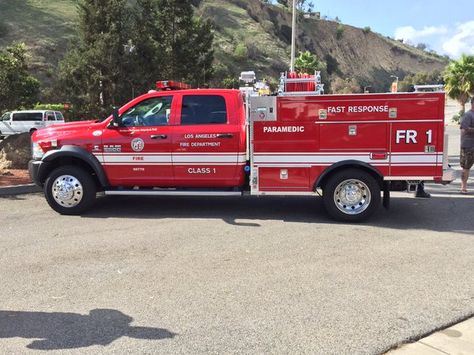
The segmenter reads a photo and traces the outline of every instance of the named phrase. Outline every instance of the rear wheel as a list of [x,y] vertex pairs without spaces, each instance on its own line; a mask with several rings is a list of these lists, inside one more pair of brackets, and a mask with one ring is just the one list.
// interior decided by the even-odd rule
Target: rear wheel
[[334,174],[325,185],[323,189],[323,200],[325,208],[329,215],[336,220],[348,222],[360,222],[371,216],[377,209],[380,205],[381,199],[380,190],[380,186],[373,176],[364,171],[355,169],[347,169]]
[[86,210],[91,207],[95,200],[96,196],[96,186],[91,175],[82,169],[74,166],[64,166],[56,169],[51,172],[46,180],[44,187],[45,196],[50,207],[60,214],[69,215],[77,215],[82,213]]

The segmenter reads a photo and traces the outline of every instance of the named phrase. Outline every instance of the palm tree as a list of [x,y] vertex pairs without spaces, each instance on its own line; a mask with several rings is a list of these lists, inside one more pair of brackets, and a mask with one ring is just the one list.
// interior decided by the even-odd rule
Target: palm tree
[[464,114],[465,110],[465,104],[469,101],[469,97],[474,94],[474,56],[462,55],[460,59],[456,61],[452,61],[446,68],[444,73],[445,87],[448,96],[458,101],[462,105],[461,114]]

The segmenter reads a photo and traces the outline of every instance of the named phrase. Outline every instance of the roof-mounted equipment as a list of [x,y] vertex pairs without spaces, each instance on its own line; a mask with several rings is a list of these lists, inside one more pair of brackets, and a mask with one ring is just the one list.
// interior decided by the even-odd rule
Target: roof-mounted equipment
[[309,74],[296,73],[292,72],[288,73],[282,73],[280,79],[278,94],[280,96],[312,95],[319,95],[324,94],[324,84],[322,84],[321,79],[320,71],[316,71],[313,75]]
[[182,82],[172,81],[164,80],[166,81],[158,81],[156,82],[156,86],[157,90],[161,91],[172,90],[180,90],[191,89],[191,86]]

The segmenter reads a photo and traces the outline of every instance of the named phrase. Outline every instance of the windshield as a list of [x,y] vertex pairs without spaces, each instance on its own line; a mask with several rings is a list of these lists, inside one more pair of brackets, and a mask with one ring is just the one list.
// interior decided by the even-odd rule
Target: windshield
[[140,102],[126,111],[121,117],[121,122],[123,126],[157,126],[168,125],[171,112],[171,108],[172,96],[160,96],[146,99]]

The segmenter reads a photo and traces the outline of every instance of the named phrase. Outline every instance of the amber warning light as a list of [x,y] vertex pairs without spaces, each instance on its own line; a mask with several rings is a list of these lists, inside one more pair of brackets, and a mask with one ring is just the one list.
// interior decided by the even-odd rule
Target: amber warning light
[[189,89],[192,87],[189,85],[181,82],[173,81],[158,81],[157,80],[156,85],[157,90],[178,90]]

